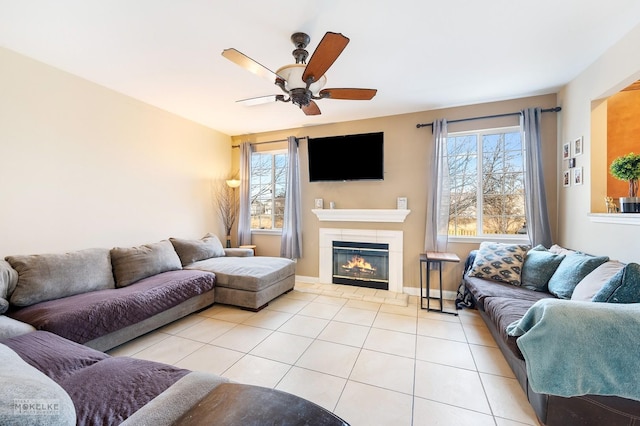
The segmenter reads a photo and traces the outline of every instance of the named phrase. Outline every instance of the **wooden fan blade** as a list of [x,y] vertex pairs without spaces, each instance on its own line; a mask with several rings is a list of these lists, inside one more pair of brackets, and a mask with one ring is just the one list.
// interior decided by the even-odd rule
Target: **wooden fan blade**
[[319,108],[317,104],[312,100],[307,106],[302,106],[301,108],[306,115],[320,115],[321,113]]
[[331,88],[329,89],[324,89],[319,92],[319,96],[323,98],[335,99],[354,100],[370,100],[377,94],[377,89],[344,88]]
[[335,61],[349,42],[348,38],[339,33],[327,32],[312,55],[306,67],[302,79],[306,83],[310,77],[313,82],[318,81]]
[[281,95],[267,95],[269,96],[264,96],[245,99],[236,101],[236,103],[239,103],[245,106],[251,106],[269,103],[274,102],[277,100],[277,96],[283,96]]
[[259,76],[267,79],[275,83],[276,78],[280,78],[277,74],[266,67],[235,49],[231,48],[223,50],[222,55],[224,57],[245,69]]

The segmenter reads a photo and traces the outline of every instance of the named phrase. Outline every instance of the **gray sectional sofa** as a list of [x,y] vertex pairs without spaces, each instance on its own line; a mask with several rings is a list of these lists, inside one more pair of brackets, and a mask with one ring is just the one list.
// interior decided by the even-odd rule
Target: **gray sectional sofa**
[[0,316],[0,337],[9,337],[15,333],[35,329],[48,331],[99,350],[107,350],[216,302],[230,304],[250,309],[259,309],[276,297],[294,288],[295,264],[292,260],[272,257],[255,257],[250,249],[224,249],[216,236],[208,234],[200,240],[172,239],[136,247],[105,249],[90,249],[61,254],[7,256],[0,264],[0,313],[7,311],[6,316]]
[[114,425],[229,424],[260,425],[265,423],[324,425],[347,425],[344,421],[330,412],[302,398],[276,390],[235,383],[216,375],[190,371],[159,363],[125,357],[110,357],[102,352],[216,302],[231,304],[255,310],[294,287],[295,265],[292,260],[269,257],[255,257],[251,249],[224,249],[216,236],[208,235],[199,240],[172,239],[130,248],[90,249],[61,254],[7,256],[0,264],[0,424],[49,425]]

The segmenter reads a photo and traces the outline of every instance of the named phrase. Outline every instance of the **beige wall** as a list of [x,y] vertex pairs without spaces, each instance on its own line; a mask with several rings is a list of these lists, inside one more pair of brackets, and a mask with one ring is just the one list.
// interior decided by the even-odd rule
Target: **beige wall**
[[210,192],[211,180],[219,175],[228,175],[230,159],[230,137],[7,50],[0,48],[0,251],[0,255],[56,252],[93,247],[125,246],[151,242],[170,237],[199,237],[209,230],[223,236],[224,232],[213,210]]
[[[584,167],[584,185],[559,189],[559,210],[558,237],[561,244],[595,254],[604,254],[622,261],[639,261],[638,254],[640,247],[640,217],[635,225],[627,225],[616,223],[596,223],[591,221],[588,215],[591,211],[604,211],[604,196],[606,192],[606,144],[606,103],[604,99],[612,95],[640,78],[640,25],[638,25],[596,61],[561,90],[558,94],[558,100],[563,109],[560,118],[558,145],[558,156],[563,141],[568,141],[580,135],[584,136],[585,154],[578,158],[578,166]],[[601,123],[592,127],[591,118],[592,111]]]
[[[424,251],[426,204],[426,191],[430,186],[426,164],[431,151],[431,128],[416,129],[416,123],[428,123],[439,118],[454,119],[514,112],[527,107],[539,106],[547,108],[556,106],[556,95],[548,95],[515,100],[350,122],[234,137],[234,144],[241,141],[260,142],[283,139],[291,135],[298,137],[318,137],[383,131],[385,136],[385,181],[329,182],[308,183],[308,176],[306,139],[300,142],[303,219],[303,258],[299,259],[296,272],[298,276],[318,278],[318,231],[320,227],[404,230],[404,285],[416,294],[419,281],[418,255]],[[336,203],[336,208],[395,209],[398,196],[408,197],[408,208],[412,211],[403,224],[386,223],[320,222],[311,211],[316,198],[323,198],[326,208],[331,200]],[[557,117],[555,113],[543,114],[543,132],[545,166],[553,229],[555,233],[556,161]],[[475,121],[449,125],[449,132],[475,128],[491,128],[519,124],[518,116],[508,118]],[[264,255],[279,255],[280,236],[264,235],[253,235],[253,243],[258,244],[258,253]],[[447,289],[452,292],[456,289],[461,266],[447,268]],[[462,259],[478,244],[452,244],[448,248],[458,253]],[[234,152],[234,169],[237,169],[237,152]]]

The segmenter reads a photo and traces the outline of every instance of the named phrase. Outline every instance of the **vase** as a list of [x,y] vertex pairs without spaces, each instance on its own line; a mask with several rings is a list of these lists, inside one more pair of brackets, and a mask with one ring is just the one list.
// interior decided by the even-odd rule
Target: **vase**
[[226,241],[226,248],[231,248],[231,236],[229,236],[231,235],[227,236]]
[[640,197],[620,197],[620,213],[640,213]]

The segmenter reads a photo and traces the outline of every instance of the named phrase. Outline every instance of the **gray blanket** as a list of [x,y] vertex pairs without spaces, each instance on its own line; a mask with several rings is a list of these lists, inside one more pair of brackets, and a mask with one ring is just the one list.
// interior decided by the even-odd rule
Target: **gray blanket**
[[162,273],[142,280],[128,287],[95,291],[40,303],[8,313],[8,316],[32,325],[37,329],[51,332],[78,343],[84,343],[141,321],[175,306],[190,298],[204,293],[214,288],[216,275],[207,272],[188,270],[180,270]]

